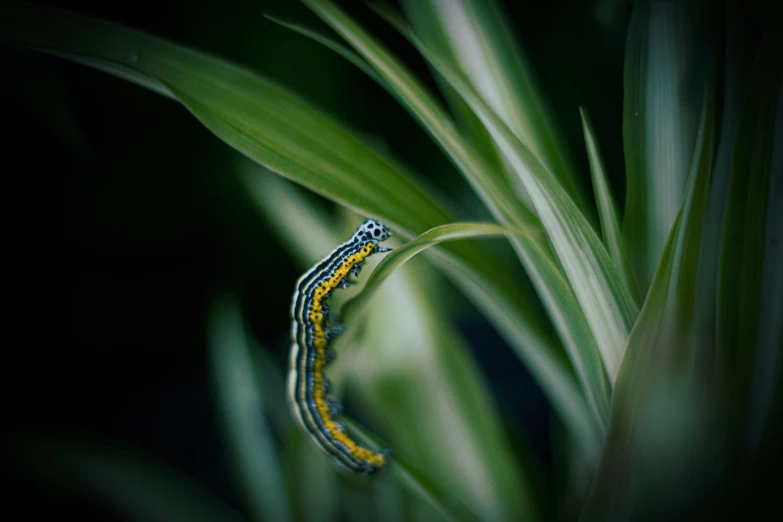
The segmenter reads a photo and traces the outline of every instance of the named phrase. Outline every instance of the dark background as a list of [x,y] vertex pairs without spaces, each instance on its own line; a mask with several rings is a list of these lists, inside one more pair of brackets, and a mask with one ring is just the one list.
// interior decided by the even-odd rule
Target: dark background
[[[54,57],[0,46],[2,120],[7,130],[0,160],[5,181],[6,231],[4,235],[6,326],[3,372],[3,420],[11,435],[83,436],[136,449],[193,476],[230,503],[238,503],[217,430],[205,341],[206,312],[218,289],[239,288],[253,332],[281,366],[287,349],[288,301],[299,270],[271,235],[230,172],[236,154],[201,126],[183,107],[158,95],[108,75]],[[261,17],[266,12],[321,28],[319,21],[299,3],[272,0],[235,2],[161,0],[150,6],[124,0],[99,3],[68,1],[46,3],[112,20],[199,48],[261,71],[361,132],[382,138],[390,151],[456,198],[464,189],[463,180],[417,124],[385,92],[335,54]],[[585,105],[590,111],[620,205],[624,195],[621,133],[623,44],[630,6],[622,2],[600,2],[608,7],[596,10],[595,2],[558,0],[550,2],[505,2],[510,20],[530,56],[580,172],[588,173],[577,106]],[[469,341],[484,348],[475,354],[497,394],[511,430],[523,430],[544,462],[552,466],[549,406],[512,353],[477,314],[459,322]],[[111,519],[121,517],[113,510],[43,485],[8,467],[11,480],[22,482],[25,493],[15,498],[31,517],[46,512]],[[423,78],[428,70],[415,51],[360,3],[341,2]],[[277,275],[269,279],[261,273],[271,267]]]

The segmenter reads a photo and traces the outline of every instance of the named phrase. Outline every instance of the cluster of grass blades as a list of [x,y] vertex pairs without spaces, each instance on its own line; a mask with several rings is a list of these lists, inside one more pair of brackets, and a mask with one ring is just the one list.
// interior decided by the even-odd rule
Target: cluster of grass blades
[[[218,295],[211,313],[209,336],[217,397],[246,516],[256,520],[362,519],[369,512],[385,519],[528,520],[553,518],[558,500],[542,492],[543,474],[535,455],[518,456],[509,441],[497,406],[465,343],[438,305],[442,275],[464,294],[500,333],[544,393],[565,430],[561,450],[570,463],[578,508],[564,516],[592,520],[630,520],[734,513],[744,498],[735,483],[761,488],[781,449],[783,278],[780,233],[783,228],[783,48],[773,35],[754,41],[749,66],[735,49],[742,36],[729,3],[635,1],[626,36],[622,130],[627,191],[624,212],[619,212],[587,108],[580,109],[593,192],[576,169],[526,57],[497,4],[482,0],[403,0],[404,16],[383,5],[370,6],[426,59],[446,104],[377,38],[330,0],[301,0],[333,33],[270,17],[273,21],[338,53],[389,92],[432,138],[477,196],[495,223],[458,223],[445,196],[425,184],[422,178],[295,94],[256,73],[201,52],[105,21],[41,6],[13,3],[0,6],[0,42],[63,57],[121,77],[179,102],[218,138],[245,156],[235,170],[261,213],[302,269],[347,235],[360,215],[381,219],[404,244],[364,276],[367,284],[342,307],[349,329],[337,348],[355,362],[336,366],[335,378],[384,436],[394,459],[389,472],[362,484],[337,472],[308,446],[285,410],[282,373],[246,331],[235,296]],[[78,484],[101,492],[120,505],[140,504],[161,519],[189,518],[195,507],[177,499],[193,487],[176,476],[170,500],[141,479],[146,474],[160,481],[169,475],[142,461],[40,442],[36,454],[52,461],[45,473],[67,482],[69,470],[89,469]],[[508,242],[542,305],[532,305],[517,274],[480,243],[490,238]],[[336,227],[272,171],[344,207],[342,223]],[[241,519],[241,515],[210,498],[198,515],[201,520]],[[401,264],[421,252],[430,263]],[[377,438],[357,425],[354,430],[371,443]],[[112,489],[113,481],[132,484]]]

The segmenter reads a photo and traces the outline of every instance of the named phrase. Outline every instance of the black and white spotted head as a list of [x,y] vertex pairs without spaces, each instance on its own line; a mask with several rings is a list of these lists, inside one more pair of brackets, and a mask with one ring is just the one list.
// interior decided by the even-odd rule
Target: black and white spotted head
[[357,231],[355,235],[356,238],[362,240],[369,240],[377,243],[383,241],[392,235],[392,233],[385,225],[378,221],[373,219],[367,219]]

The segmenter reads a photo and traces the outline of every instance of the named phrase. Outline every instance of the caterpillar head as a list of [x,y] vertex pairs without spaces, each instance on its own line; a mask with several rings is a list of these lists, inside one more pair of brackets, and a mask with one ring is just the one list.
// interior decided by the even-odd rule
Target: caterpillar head
[[357,232],[356,236],[363,239],[373,241],[377,243],[385,240],[392,235],[392,232],[382,223],[376,220],[368,219],[362,225]]

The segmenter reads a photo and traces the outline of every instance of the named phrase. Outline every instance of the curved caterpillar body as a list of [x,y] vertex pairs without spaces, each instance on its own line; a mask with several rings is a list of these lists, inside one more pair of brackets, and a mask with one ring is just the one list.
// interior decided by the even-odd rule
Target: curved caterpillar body
[[329,308],[327,302],[333,290],[348,287],[348,274],[358,275],[365,259],[370,255],[387,251],[378,244],[392,234],[383,224],[374,220],[367,220],[348,241],[340,245],[331,253],[317,263],[298,280],[292,302],[292,341],[290,353],[288,381],[288,398],[295,418],[318,446],[345,467],[357,473],[372,474],[388,462],[388,451],[376,452],[361,445],[348,434],[342,424],[334,419],[339,413],[339,404],[327,398],[328,383],[324,376],[324,368],[334,357],[334,353],[329,347],[329,342],[343,330],[341,326],[330,324],[328,317]]

